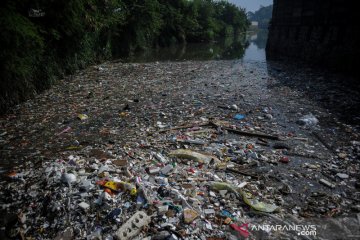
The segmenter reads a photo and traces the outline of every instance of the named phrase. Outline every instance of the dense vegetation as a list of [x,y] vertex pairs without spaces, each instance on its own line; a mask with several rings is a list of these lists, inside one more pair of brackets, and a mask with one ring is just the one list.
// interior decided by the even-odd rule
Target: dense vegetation
[[265,7],[261,5],[260,9],[254,12],[248,12],[248,17],[250,21],[257,21],[258,23],[258,27],[262,29],[267,29],[269,24],[272,17],[273,5],[270,5]]
[[49,87],[57,79],[89,64],[116,56],[123,56],[145,48],[169,45],[175,43],[188,42],[211,41],[221,36],[235,36],[246,30],[248,23],[244,10],[224,1],[201,0],[57,0],[4,0],[0,12],[0,44],[2,48],[0,56],[0,112],[4,112],[9,106],[24,100]]

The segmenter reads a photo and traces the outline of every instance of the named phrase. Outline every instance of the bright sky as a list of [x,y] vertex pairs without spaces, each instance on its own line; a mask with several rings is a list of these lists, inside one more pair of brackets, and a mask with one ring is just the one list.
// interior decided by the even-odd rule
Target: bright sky
[[265,6],[271,5],[273,2],[273,0],[227,0],[230,2],[236,4],[236,5],[246,9],[247,12],[250,11],[254,12],[260,8],[260,5]]

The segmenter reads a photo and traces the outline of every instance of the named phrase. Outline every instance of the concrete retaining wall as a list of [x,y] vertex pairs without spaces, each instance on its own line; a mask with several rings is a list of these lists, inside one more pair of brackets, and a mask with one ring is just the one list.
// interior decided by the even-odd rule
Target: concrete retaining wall
[[339,70],[358,74],[357,68],[360,67],[359,62],[359,23],[360,9],[356,8],[354,0],[349,1],[339,0],[274,0],[273,15],[269,30],[269,37],[266,48],[267,58],[272,59],[287,58],[299,60],[314,64],[320,65]]

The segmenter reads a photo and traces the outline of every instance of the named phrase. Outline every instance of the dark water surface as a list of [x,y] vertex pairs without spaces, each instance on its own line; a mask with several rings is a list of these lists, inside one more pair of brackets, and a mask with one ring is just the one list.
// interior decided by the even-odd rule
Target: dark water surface
[[267,31],[260,31],[256,33],[252,32],[249,33],[240,40],[235,41],[232,39],[225,39],[210,43],[189,43],[181,45],[176,45],[164,48],[152,49],[136,53],[132,56],[124,60],[127,62],[138,62],[171,61],[201,60],[226,60],[241,59],[245,61],[257,61],[264,62],[266,61],[265,54],[265,49],[267,37]]
[[[321,69],[305,68],[291,62],[276,62],[266,61],[265,50],[267,35],[267,31],[260,31],[256,33],[249,33],[244,40],[235,42],[228,39],[214,43],[187,44],[152,50],[135,54],[130,58],[126,59],[127,62],[164,62],[169,61],[173,63],[164,63],[164,71],[172,73],[175,80],[183,71],[177,71],[176,67],[181,68],[188,65],[195,68],[197,73],[205,69],[210,73],[214,67],[223,66],[217,69],[220,73],[204,75],[206,79],[216,78],[229,84],[245,81],[244,86],[230,88],[242,92],[248,87],[252,91],[259,89],[274,92],[277,88],[290,93],[284,97],[285,104],[278,109],[285,109],[289,99],[294,99],[289,105],[300,105],[293,112],[298,114],[299,116],[310,113],[316,114],[323,125],[325,139],[332,139],[325,134],[337,136],[335,140],[340,140],[339,133],[345,128],[349,131],[348,126],[337,127],[339,121],[353,126],[353,132],[360,132],[360,93],[360,87],[353,82],[349,77],[332,74]],[[66,107],[63,114],[53,113],[54,117],[49,113],[54,107],[39,110],[47,115],[40,121],[35,121],[37,115],[34,106],[40,107],[44,94],[35,99],[17,107],[26,113],[5,117],[0,120],[0,126],[4,126],[0,131],[0,173],[6,170],[2,166],[10,167],[19,163],[37,158],[43,150],[40,142],[34,141],[33,135],[39,134],[38,139],[51,139],[54,135],[52,128],[67,121],[63,119],[55,119],[69,111]],[[128,82],[124,81],[118,93],[107,88],[108,95],[113,93],[118,97],[123,97],[127,91],[135,95],[136,91],[128,90],[135,88],[131,84],[135,80],[149,78],[154,75],[164,77],[156,63],[148,72],[138,72],[133,69],[137,66],[131,64],[118,72],[108,69],[103,72],[96,72],[77,85],[72,82],[73,91],[80,95],[79,99],[86,99],[91,102],[91,96],[86,95],[90,92],[87,81],[94,75],[101,74],[110,74],[106,79],[121,79],[126,75]],[[58,102],[63,96],[63,105],[69,103],[69,83],[65,85],[54,86],[48,94],[50,101]],[[204,63],[198,62],[187,63],[179,61],[192,60],[221,60],[230,59],[235,61],[212,61]],[[298,96],[311,102],[310,107],[306,109],[301,106]],[[313,106],[319,106],[331,114],[331,119],[327,114],[319,115]],[[254,100],[249,100],[253,93],[244,94],[246,101],[253,104]],[[90,109],[87,104],[77,107],[75,103],[73,108]],[[43,140],[47,144],[43,147],[52,151],[53,147],[49,147],[47,141]],[[77,78],[80,78],[89,71],[84,70]],[[96,80],[93,84],[97,86],[92,92],[99,91]],[[217,94],[225,85],[215,89]],[[107,97],[98,101],[106,101],[111,98]],[[200,91],[207,91],[214,88],[205,88]],[[33,124],[39,124],[35,130]],[[84,130],[81,124],[78,129]],[[216,93],[210,91],[209,96]],[[164,88],[160,85],[155,88]],[[49,94],[57,89],[56,93]],[[77,103],[77,98],[72,101]],[[123,74],[120,78],[117,74]],[[195,74],[194,79],[199,78]],[[154,92],[151,88],[148,92]],[[176,86],[170,84],[171,88]],[[350,139],[346,134],[345,138]],[[334,143],[334,148],[338,145]],[[192,76],[193,72],[188,75]]]

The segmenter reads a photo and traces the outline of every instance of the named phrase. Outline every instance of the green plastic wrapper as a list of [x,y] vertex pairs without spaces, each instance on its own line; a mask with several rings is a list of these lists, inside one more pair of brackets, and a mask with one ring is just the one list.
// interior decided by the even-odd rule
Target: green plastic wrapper
[[258,211],[269,213],[271,213],[279,209],[279,207],[274,204],[269,204],[261,202],[256,199],[250,197],[247,193],[242,191],[236,187],[228,183],[224,182],[211,182],[210,184],[210,188],[217,191],[222,190],[227,190],[231,192],[236,194],[236,196],[240,198],[240,196],[241,196],[244,202],[252,208]]
[[252,208],[258,211],[269,213],[271,213],[277,210],[278,210],[279,207],[274,204],[269,204],[261,202],[256,199],[253,199],[249,198],[245,192],[241,192],[242,197],[244,202]]
[[236,189],[236,187],[228,183],[224,182],[211,182],[210,187],[211,189],[219,191],[221,190],[225,190],[229,191],[233,193],[238,197],[240,197],[240,195],[239,193]]

